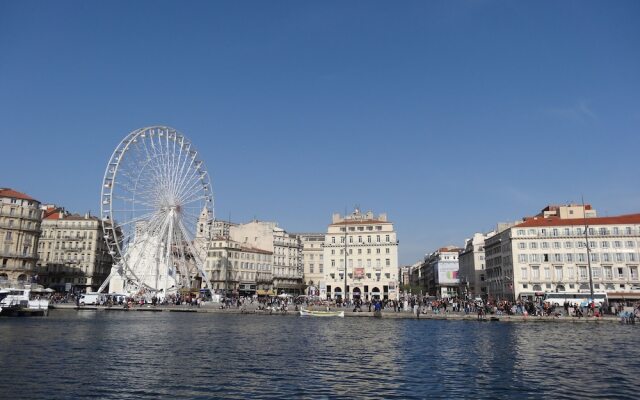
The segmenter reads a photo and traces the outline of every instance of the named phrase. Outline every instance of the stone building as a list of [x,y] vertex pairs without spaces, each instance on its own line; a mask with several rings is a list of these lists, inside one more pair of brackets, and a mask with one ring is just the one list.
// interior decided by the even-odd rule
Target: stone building
[[249,246],[224,237],[212,238],[205,262],[205,269],[209,275],[214,291],[230,296],[234,295],[247,296],[272,294],[273,282],[272,265],[273,253],[268,251]]
[[343,217],[337,213],[333,215],[332,222],[328,227],[324,242],[324,264],[327,298],[359,298],[363,300],[378,299],[397,299],[399,295],[398,278],[398,242],[392,222],[387,220],[387,215],[383,213],[375,218],[372,212],[362,213],[357,209],[352,213]]
[[229,235],[231,239],[244,245],[267,251],[272,253],[272,259],[273,289],[279,293],[288,293],[294,295],[302,294],[303,288],[302,276],[303,277],[300,241],[296,236],[288,233],[274,222],[254,221],[229,227]]
[[640,283],[638,272],[640,261],[640,214],[633,214],[599,218],[590,205],[586,206],[571,204],[562,206],[550,206],[534,217],[525,218],[522,222],[499,233],[485,241],[487,287],[488,297],[513,300],[521,298],[539,298],[547,292],[590,292],[589,269],[592,273],[594,292],[606,292],[610,300],[623,299],[627,300],[640,299]]
[[25,194],[9,188],[0,188],[0,280],[31,282],[35,277],[35,268],[38,261],[38,248],[41,231],[42,212],[40,208],[40,202]]
[[303,269],[303,277],[307,295],[316,296],[326,296],[326,283],[324,279],[324,254],[323,250],[325,235],[324,233],[299,233],[294,235],[299,239],[301,247],[301,254]]
[[419,275],[422,277],[420,283],[426,294],[440,298],[450,298],[460,296],[459,265],[458,257],[461,250],[454,246],[448,246],[439,249],[436,251],[426,255],[424,261],[419,267]]
[[96,291],[108,276],[113,264],[113,259],[103,238],[102,220],[88,214],[81,215],[68,213],[63,208],[53,207],[45,210],[41,227],[42,234],[38,248],[39,259],[38,266],[39,284],[61,291],[65,290],[82,291]]
[[466,239],[464,247],[458,256],[459,266],[459,275],[461,294],[466,298],[486,298],[485,253],[484,248],[485,240],[493,235],[497,232],[493,231],[485,234],[479,233],[475,233],[472,238]]

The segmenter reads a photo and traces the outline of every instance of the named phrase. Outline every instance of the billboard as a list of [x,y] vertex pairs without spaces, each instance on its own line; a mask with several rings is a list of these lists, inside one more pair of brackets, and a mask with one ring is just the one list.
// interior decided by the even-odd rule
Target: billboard
[[439,284],[459,284],[459,280],[458,276],[459,270],[459,266],[458,262],[445,262],[439,261],[437,267],[437,279]]
[[353,275],[355,279],[360,279],[364,278],[364,268],[362,267],[357,267],[359,268],[354,268],[354,270]]

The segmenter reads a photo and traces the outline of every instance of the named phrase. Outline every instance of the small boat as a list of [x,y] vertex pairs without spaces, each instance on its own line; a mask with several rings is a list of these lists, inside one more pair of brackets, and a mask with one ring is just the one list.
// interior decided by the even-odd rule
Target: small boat
[[344,317],[344,311],[318,311],[301,309],[300,312],[299,310],[301,316],[322,317]]
[[48,315],[49,298],[47,298],[51,291],[50,289],[32,289],[29,284],[21,288],[15,287],[0,289],[0,316],[44,316]]

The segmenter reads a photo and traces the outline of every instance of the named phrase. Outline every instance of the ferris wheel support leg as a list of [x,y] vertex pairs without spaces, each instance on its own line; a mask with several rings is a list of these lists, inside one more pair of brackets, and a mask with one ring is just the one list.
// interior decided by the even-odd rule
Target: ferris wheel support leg
[[120,269],[117,265],[113,265],[110,273],[98,290],[97,293],[102,293],[103,291],[107,286],[110,282],[113,277],[120,274]]

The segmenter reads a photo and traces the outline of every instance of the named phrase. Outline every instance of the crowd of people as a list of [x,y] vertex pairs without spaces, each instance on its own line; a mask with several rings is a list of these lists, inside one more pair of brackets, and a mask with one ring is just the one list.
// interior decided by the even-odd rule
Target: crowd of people
[[[344,299],[340,297],[332,299],[323,299],[307,296],[293,296],[281,294],[277,296],[242,296],[222,297],[217,307],[221,309],[239,309],[243,311],[278,313],[286,314],[290,311],[297,311],[302,308],[307,309],[319,308],[324,310],[343,309],[359,312],[402,312],[412,312],[418,317],[422,315],[445,315],[449,313],[474,314],[481,320],[489,316],[513,315],[528,316],[574,317],[578,318],[589,317],[601,317],[606,314],[617,315],[623,323],[633,324],[640,316],[640,302],[634,304],[632,311],[622,303],[597,303],[581,304],[566,302],[562,304],[552,304],[541,299],[512,301],[491,299],[487,301],[457,298],[438,298],[430,296],[406,295],[397,300],[373,298],[363,298]],[[133,297],[126,297],[122,295],[105,295],[100,297],[98,304],[105,306],[121,306],[126,308],[137,306],[181,306],[199,307],[209,300],[196,293],[180,293],[161,297],[140,295]],[[74,303],[79,306],[81,293],[66,292],[52,294],[50,301],[55,304]]]

